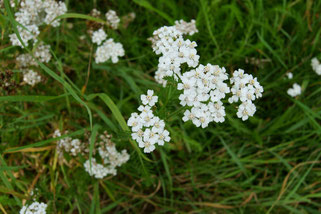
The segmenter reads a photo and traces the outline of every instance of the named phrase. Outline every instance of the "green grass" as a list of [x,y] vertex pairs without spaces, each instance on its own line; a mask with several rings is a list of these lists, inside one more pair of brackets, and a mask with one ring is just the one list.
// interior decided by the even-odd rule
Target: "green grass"
[[[20,85],[10,94],[2,89],[0,100],[0,213],[17,213],[28,195],[28,191],[35,186],[38,190],[38,200],[48,203],[48,213],[240,213],[289,213],[316,214],[321,212],[321,104],[320,93],[321,77],[313,73],[310,63],[311,57],[320,57],[321,37],[321,2],[310,0],[305,1],[255,0],[235,1],[205,0],[195,1],[145,0],[123,1],[109,0],[75,1],[67,0],[69,18],[63,16],[60,28],[49,28],[41,33],[41,39],[50,46],[55,57],[49,64],[41,64],[38,70],[46,81],[35,86]],[[245,123],[236,117],[235,106],[227,106],[227,120],[222,124],[211,124],[207,129],[201,129],[181,120],[182,112],[176,112],[179,108],[179,103],[170,88],[163,88],[152,79],[159,57],[154,54],[147,38],[151,36],[153,31],[164,25],[171,25],[176,19],[188,20],[195,18],[199,32],[189,38],[197,42],[201,64],[211,63],[226,67],[229,73],[238,68],[242,68],[257,77],[265,90],[262,98],[256,101],[257,113]],[[92,131],[90,140],[95,141],[97,131],[107,130],[113,134],[113,139],[119,149],[126,148],[131,156],[130,161],[119,168],[117,176],[99,180],[90,177],[82,167],[83,157],[73,159],[66,155],[71,164],[59,164],[52,135],[54,129],[58,127],[71,130],[70,135],[82,138],[85,131]],[[165,120],[172,137],[171,143],[147,155],[143,154],[135,142],[130,140],[126,120],[138,107],[140,94],[145,92],[151,88],[159,93],[161,102],[166,103],[159,111]],[[106,63],[97,65],[93,61],[91,52],[92,46],[87,30],[88,17],[79,14],[87,15],[95,6],[104,13],[109,9],[113,9],[121,16],[131,12],[136,12],[136,19],[126,28],[107,34],[123,44],[126,54],[117,64]],[[11,46],[8,35],[14,32],[17,24],[7,9],[1,8],[0,19],[0,72],[13,71],[15,80],[19,82],[22,76],[15,64],[15,57],[22,52],[21,48]],[[286,90],[296,82],[304,87],[302,95],[294,99],[288,96]],[[265,60],[259,65],[245,63],[250,58]],[[284,74],[290,70],[295,77],[289,81]],[[87,86],[88,67],[91,71]],[[80,35],[86,35],[86,40],[80,40]],[[85,85],[85,93],[81,93]]]

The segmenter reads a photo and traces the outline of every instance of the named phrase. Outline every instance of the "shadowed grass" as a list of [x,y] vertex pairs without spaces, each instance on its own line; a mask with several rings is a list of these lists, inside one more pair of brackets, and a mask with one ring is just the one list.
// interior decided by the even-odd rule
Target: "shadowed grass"
[[[261,0],[229,1],[212,0],[190,1],[145,0],[125,1],[108,0],[96,1],[74,1],[68,0],[68,15],[61,16],[61,27],[55,28],[49,27],[42,31],[40,39],[51,46],[54,56],[51,62],[34,69],[44,77],[45,81],[34,87],[19,85],[14,94],[0,94],[0,148],[1,154],[0,177],[0,212],[17,213],[31,189],[37,188],[37,200],[48,203],[48,213],[276,213],[321,213],[320,133],[321,105],[320,95],[321,77],[313,73],[310,63],[311,57],[320,57],[321,14],[321,1],[265,1]],[[211,125],[205,129],[197,128],[190,123],[182,123],[182,112],[172,87],[164,89],[153,80],[153,74],[157,67],[157,57],[153,52],[147,39],[159,27],[172,24],[178,19],[196,19],[199,32],[188,38],[197,42],[201,64],[211,63],[226,67],[229,73],[239,67],[256,76],[265,89],[262,99],[255,101],[257,111],[254,117],[245,122],[237,118],[235,106],[226,106],[227,116],[224,123]],[[131,156],[130,161],[118,169],[117,176],[95,181],[82,168],[83,158],[66,157],[68,164],[57,163],[57,154],[52,134],[57,127],[72,131],[66,136],[81,136],[92,127],[91,142],[96,138],[96,130],[109,130],[118,149],[127,149]],[[126,122],[131,113],[140,105],[140,94],[151,88],[160,94],[160,101],[163,105],[159,112],[164,118],[172,139],[170,143],[158,149],[151,155],[145,155],[130,138]],[[122,16],[134,11],[137,18],[125,28],[107,32],[109,36],[123,44],[126,54],[118,64],[105,63],[97,65],[90,60],[92,44],[86,28],[90,22],[102,22],[89,16],[90,10],[95,6],[104,13],[111,8]],[[12,47],[7,35],[16,31],[17,25],[9,8],[9,1],[5,0],[7,9],[1,8],[0,21],[1,35],[4,39],[0,40],[0,72],[7,70],[18,71],[15,65],[15,57],[24,51],[18,47]],[[290,98],[285,91],[296,82],[302,86],[303,94],[296,98]],[[20,82],[22,77],[20,72],[14,72],[14,78]],[[291,80],[286,78],[286,72],[292,72],[295,77]]]

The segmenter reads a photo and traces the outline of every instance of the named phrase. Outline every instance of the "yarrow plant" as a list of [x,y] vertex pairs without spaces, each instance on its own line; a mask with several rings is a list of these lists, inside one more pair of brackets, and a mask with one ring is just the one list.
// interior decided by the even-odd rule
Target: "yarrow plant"
[[[119,57],[125,56],[125,52],[123,47],[121,43],[115,42],[113,38],[111,38],[107,39],[108,36],[103,27],[95,31],[91,32],[91,34],[92,42],[98,45],[95,55],[95,62],[98,63],[103,63],[111,59],[112,63],[116,63],[119,61]],[[106,22],[109,27],[114,30],[118,29],[118,27],[120,20],[115,11],[111,10],[110,10],[105,14],[106,18]],[[91,13],[94,17],[99,17],[101,13],[98,10],[94,9]]]
[[[16,21],[25,27],[18,26],[18,30],[22,40],[26,46],[30,40],[37,43],[37,37],[40,33],[39,27],[44,24],[53,26],[54,27],[58,27],[60,24],[59,20],[55,20],[55,18],[65,13],[66,13],[67,9],[65,3],[61,2],[57,2],[53,0],[24,0],[26,1],[21,1],[20,8],[15,14]],[[10,35],[10,39],[13,45],[19,46],[23,48],[23,44],[19,40],[15,33]]]
[[36,72],[31,69],[32,65],[34,67],[38,67],[38,64],[36,60],[37,60],[42,63],[48,63],[51,59],[50,49],[50,45],[44,45],[41,41],[35,48],[33,52],[33,57],[30,53],[25,54],[21,54],[16,58],[17,64],[18,67],[22,70],[24,82],[25,82],[30,85],[33,86],[38,83],[41,82],[41,76]]
[[[183,122],[191,121],[197,127],[206,128],[212,122],[224,122],[226,114],[224,105],[222,100],[230,93],[233,95],[228,99],[229,103],[241,102],[238,108],[237,116],[245,120],[254,115],[256,108],[253,102],[256,99],[262,97],[263,88],[257,80],[251,75],[246,73],[241,69],[234,71],[233,76],[229,78],[225,68],[217,65],[207,64],[205,65],[199,64],[199,56],[196,49],[197,45],[195,41],[185,40],[182,36],[187,34],[192,35],[198,31],[193,20],[189,23],[180,20],[175,22],[175,26],[165,26],[153,32],[153,37],[149,38],[152,43],[153,50],[157,55],[161,55],[159,59],[158,68],[155,74],[155,80],[165,87],[167,84],[167,78],[173,78],[177,83],[177,89],[182,92],[179,97],[180,103],[183,107],[187,108],[184,113]],[[154,106],[153,102],[145,111],[146,106],[140,106],[143,116],[133,113],[128,121],[128,125],[132,127],[132,138],[138,142],[140,147],[144,148],[144,152],[150,152],[156,149],[154,145],[158,136],[154,137],[156,132],[145,131],[141,128],[153,126],[153,122],[150,122],[150,118],[153,117],[150,107]],[[182,67],[180,67],[184,64],[193,69],[183,72]],[[153,101],[153,92],[149,91],[147,96]],[[142,94],[142,101],[144,105],[149,104],[144,98]],[[231,86],[224,82],[229,79]],[[152,140],[149,139],[146,135],[153,136]]]
[[[48,63],[51,59],[50,49],[50,45],[46,45],[42,42],[37,43],[40,32],[39,28],[43,25],[50,25],[57,28],[60,24],[59,20],[55,20],[56,17],[65,13],[67,10],[65,3],[61,2],[57,2],[53,0],[26,0],[20,2],[20,6],[18,11],[15,14],[16,21],[20,23],[23,27],[19,25],[17,28],[20,35],[22,41],[24,45],[29,46],[29,41],[32,41],[32,45],[34,45],[33,56],[30,53],[18,55],[16,59],[18,68],[20,68],[23,73],[23,81],[32,86],[42,81],[41,80],[41,76],[36,72],[31,69],[30,66],[38,66],[37,60],[43,63]],[[9,35],[12,44],[24,48],[23,44],[20,41],[15,33]]]
[[98,144],[98,152],[99,154],[103,164],[99,164],[95,158],[91,158],[91,164],[89,159],[84,164],[85,169],[89,174],[89,175],[93,176],[98,179],[104,178],[106,176],[110,174],[111,175],[115,176],[117,173],[116,167],[119,167],[128,161],[130,157],[126,150],[122,150],[121,152],[117,152],[115,144],[111,141],[112,136],[110,135],[106,132],[104,132],[104,134],[100,136],[100,141]]
[[154,95],[154,90],[148,90],[146,95],[141,95],[141,100],[143,105],[138,106],[139,115],[137,112],[131,114],[131,115],[127,122],[128,126],[130,126],[132,130],[132,134],[131,135],[133,139],[137,142],[139,147],[144,149],[144,153],[149,153],[155,150],[155,145],[163,146],[165,142],[169,142],[170,140],[169,132],[165,128],[165,122],[158,117],[154,115],[152,109],[158,101],[158,97]]
[[104,15],[106,16],[107,24],[113,29],[118,29],[119,23],[120,22],[120,18],[119,18],[114,10],[110,10]]
[[[89,152],[89,143],[87,142],[81,142],[81,140],[79,139],[73,139],[70,137],[66,137],[57,141],[57,145],[56,147],[58,155],[59,160],[62,161],[64,152],[66,152],[75,157],[79,154],[83,154],[83,155]],[[59,129],[58,129],[53,133],[53,137],[55,138],[63,136],[62,135]],[[64,134],[68,134],[68,131],[65,131]]]
[[[100,157],[102,163],[98,163],[97,158],[93,157],[89,159],[89,141],[82,141],[79,139],[73,139],[70,137],[66,137],[61,139],[57,141],[57,149],[59,160],[63,162],[64,156],[63,158],[64,151],[75,157],[81,155],[87,158],[84,164],[85,171],[89,173],[89,175],[94,177],[97,179],[101,179],[108,175],[113,175],[114,177],[117,173],[116,167],[119,167],[128,161],[130,157],[126,150],[122,150],[121,152],[118,152],[115,145],[111,140],[112,136],[105,131],[100,137],[100,141],[94,144],[93,155],[97,154],[97,150]],[[61,137],[62,135],[58,129],[54,131],[53,137]],[[64,134],[68,134],[67,130]],[[87,138],[89,136],[84,136]]]
[[[194,28],[177,28],[177,26],[169,27],[165,26],[155,31],[151,40],[154,53],[163,55],[159,59],[158,69],[155,74],[155,80],[166,87],[166,82],[165,77],[173,77],[178,82],[177,89],[183,91],[179,98],[181,106],[189,106],[193,108],[185,111],[183,121],[191,120],[197,127],[202,126],[203,128],[207,127],[209,123],[213,121],[218,122],[224,122],[225,111],[222,100],[232,91],[232,96],[227,100],[231,103],[241,101],[241,105],[239,106],[237,116],[245,120],[254,114],[256,110],[253,100],[262,97],[263,88],[256,79],[251,75],[247,74],[241,69],[234,71],[233,76],[230,80],[231,88],[223,81],[228,80],[228,75],[225,68],[210,64],[204,65],[198,63],[200,56],[198,55],[195,47],[197,46],[196,42],[188,40],[184,40],[183,35],[198,32]],[[181,65],[186,63],[188,67],[196,68],[182,74]],[[190,31],[185,30],[190,29]]]
[[46,204],[42,202],[40,203],[36,201],[32,203],[33,204],[23,206],[19,213],[22,214],[46,214],[46,212],[47,204]]
[[41,82],[42,78],[41,77],[38,73],[33,71],[34,70],[26,70],[24,71],[23,72],[23,81],[28,84],[32,86],[36,85],[37,83]]

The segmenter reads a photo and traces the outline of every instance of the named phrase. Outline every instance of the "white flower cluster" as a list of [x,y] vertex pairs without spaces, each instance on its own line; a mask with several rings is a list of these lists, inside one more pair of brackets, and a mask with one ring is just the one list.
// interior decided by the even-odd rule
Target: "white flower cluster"
[[321,65],[318,59],[317,58],[313,58],[311,61],[311,65],[314,71],[319,75],[321,75]]
[[[78,139],[73,139],[70,137],[66,137],[57,141],[57,147],[56,147],[58,154],[59,159],[62,159],[63,157],[63,153],[64,151],[72,155],[72,156],[76,156],[79,154],[84,154],[84,152],[88,152],[88,148],[85,147],[89,145],[84,143],[83,143]],[[54,138],[61,137],[62,134],[61,133],[59,129],[56,129],[53,135]],[[66,130],[65,134],[69,133]]]
[[196,127],[200,127],[204,128],[207,127],[209,123],[213,121],[218,122],[224,122],[225,118],[225,109],[221,100],[221,99],[225,98],[226,94],[230,92],[230,88],[228,86],[224,81],[228,79],[227,72],[226,74],[225,68],[221,68],[216,65],[207,64],[206,66],[200,65],[195,69],[184,73],[180,79],[182,83],[178,83],[177,88],[179,90],[183,90],[183,93],[179,97],[181,106],[188,106],[192,107],[191,110],[186,110],[184,114],[183,121],[185,122],[191,120]]
[[165,122],[158,117],[153,114],[152,107],[156,104],[158,100],[158,96],[154,96],[154,90],[148,90],[146,95],[141,95],[141,100],[143,105],[139,106],[138,110],[140,111],[140,114],[136,113],[132,113],[130,118],[128,119],[127,124],[131,127],[132,131],[131,137],[137,142],[139,147],[144,149],[144,153],[149,153],[155,150],[155,144],[163,146],[165,142],[169,142],[170,140],[169,132],[165,128]]
[[238,102],[239,100],[242,102],[238,109],[237,116],[243,120],[247,120],[249,116],[253,116],[256,110],[256,108],[254,104],[253,103],[254,100],[259,98],[262,97],[263,88],[257,80],[257,78],[253,78],[253,76],[245,73],[243,69],[239,69],[235,71],[234,70],[233,76],[234,77],[230,78],[230,83],[234,85],[231,88],[231,92],[234,95],[227,100],[231,103]]
[[125,52],[121,43],[117,43],[111,38],[110,38],[97,48],[96,53],[95,62],[98,63],[102,63],[108,61],[110,58],[112,62],[112,63],[116,63],[119,61],[119,57],[121,57],[125,55]]
[[165,86],[166,84],[166,80],[164,80],[164,77],[173,76],[177,81],[181,74],[181,65],[185,63],[190,67],[196,67],[198,64],[200,56],[196,54],[198,53],[195,47],[198,45],[196,43],[189,40],[183,40],[183,33],[179,31],[173,26],[165,26],[153,32],[153,36],[150,40],[152,41],[152,46],[154,51],[157,55],[162,54],[162,55],[159,59],[158,69],[155,74],[156,81]]
[[91,167],[90,164],[90,160],[86,160],[84,164],[85,171],[89,173],[90,176],[94,176],[97,179],[101,179],[108,175],[113,173],[112,169],[109,168],[104,166],[104,165],[97,163],[95,158],[92,158],[91,161]]
[[194,35],[192,34],[197,33],[198,33],[198,29],[196,27],[196,23],[194,19],[193,19],[189,22],[187,22],[183,20],[175,21],[175,27],[176,29],[184,34]]
[[[99,45],[96,51],[95,56],[95,62],[98,63],[103,63],[111,59],[112,63],[116,63],[119,61],[119,57],[125,56],[125,52],[122,44],[120,43],[115,42],[111,37],[107,40],[107,35],[103,28],[101,28],[98,30],[93,32],[92,35],[92,42],[97,44],[98,45]],[[119,17],[117,16],[115,11],[111,10],[109,10],[106,14],[107,24],[113,29],[117,29],[120,21]],[[99,16],[100,12],[96,10],[94,11],[93,9],[92,14]]]
[[290,87],[287,92],[290,96],[295,97],[301,94],[301,86],[296,83],[294,83],[291,89]]
[[31,205],[27,206],[27,205],[22,207],[21,211],[20,209],[20,214],[46,214],[46,212],[47,204],[40,202],[42,203],[37,202],[33,202]]
[[[189,24],[182,21],[175,21],[176,25],[169,27],[165,26],[155,31],[152,38],[150,38],[154,52],[162,55],[159,59],[158,69],[155,74],[155,78],[157,82],[165,86],[167,82],[165,77],[172,77],[178,82],[177,89],[184,91],[179,97],[181,106],[190,106],[191,109],[186,110],[184,114],[183,121],[191,120],[197,127],[206,128],[210,122],[224,122],[226,113],[223,104],[221,100],[225,98],[228,93],[232,92],[232,97],[228,98],[230,103],[241,101],[241,104],[238,109],[237,116],[243,120],[247,120],[249,116],[253,116],[256,110],[256,106],[252,103],[256,99],[262,97],[263,88],[253,76],[245,73],[242,69],[236,70],[230,80],[231,88],[223,81],[228,80],[228,75],[224,67],[222,68],[216,65],[207,64],[206,66],[198,64],[200,56],[197,55],[196,42],[188,40],[184,40],[182,35],[187,33],[192,34],[197,32],[194,19]],[[181,74],[181,65],[186,63],[188,67],[196,68]],[[176,26],[181,25],[181,27]]]
[[120,22],[120,18],[119,18],[114,10],[110,10],[104,15],[106,16],[107,24],[113,29],[118,29],[119,23]]
[[98,30],[94,32],[93,31],[92,38],[92,42],[97,44],[100,45],[107,37],[107,35],[103,29],[102,28]]
[[101,179],[110,174],[115,176],[117,173],[116,167],[119,167],[128,161],[130,157],[126,150],[122,150],[121,152],[117,152],[115,144],[111,141],[111,136],[110,134],[109,136],[107,132],[104,132],[104,134],[100,136],[101,141],[100,141],[98,149],[99,154],[102,160],[103,164],[98,164],[95,158],[91,158],[91,168],[90,165],[90,160],[88,160],[84,163],[85,171],[86,171],[91,175],[89,176],[93,176],[98,179]]
[[32,86],[36,85],[37,83],[41,82],[42,78],[41,77],[38,73],[33,71],[34,70],[27,70],[23,72],[23,81]]
[[[41,62],[44,63],[48,63],[51,59],[50,49],[50,45],[45,45],[42,43],[35,48],[35,49],[33,53],[35,58]],[[19,67],[24,68],[30,66],[38,66],[38,65],[35,59],[29,54],[21,54],[16,58],[17,64],[18,62]]]
[[[115,176],[117,173],[116,167],[120,167],[120,166],[128,161],[130,157],[126,150],[122,150],[121,152],[117,152],[115,144],[111,140],[112,136],[105,132],[100,137],[100,141],[94,145],[94,149],[92,154],[94,155],[98,152],[102,161],[102,164],[98,163],[96,159],[92,157],[90,166],[90,160],[87,160],[84,164],[85,171],[96,178],[101,179],[110,174]],[[56,149],[57,149],[59,159],[62,160],[63,158],[63,152],[66,152],[73,156],[77,156],[79,154],[85,155],[88,159],[89,151],[89,142],[83,142],[78,139],[73,139],[70,137],[65,137],[65,138],[58,140]],[[58,129],[54,131],[53,137],[61,137],[61,133]]]
[[[61,2],[57,3],[56,1],[52,0],[44,0],[46,1],[38,0],[26,0],[21,2],[21,6],[18,12],[15,13],[16,21],[23,25],[25,28],[18,26],[18,30],[22,40],[28,46],[28,41],[32,40],[37,41],[37,36],[40,34],[39,27],[44,24],[51,25],[55,27],[59,26],[60,24],[58,20],[52,21],[58,16],[64,14],[67,10],[65,3]],[[20,42],[15,34],[11,34],[10,39],[13,45],[15,45],[23,47],[23,46]]]

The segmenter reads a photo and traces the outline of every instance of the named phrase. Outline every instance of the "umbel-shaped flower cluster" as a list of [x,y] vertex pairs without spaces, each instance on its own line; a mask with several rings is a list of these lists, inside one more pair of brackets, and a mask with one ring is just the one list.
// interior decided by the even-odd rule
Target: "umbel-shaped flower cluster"
[[[175,26],[165,26],[153,32],[153,37],[149,38],[152,43],[153,50],[157,55],[161,55],[159,59],[158,68],[155,74],[155,80],[165,87],[167,83],[167,77],[170,77],[177,81],[177,89],[183,92],[179,95],[180,104],[186,108],[183,118],[183,122],[191,121],[195,126],[205,128],[211,122],[224,122],[226,114],[223,104],[223,100],[232,92],[232,96],[228,99],[229,103],[241,102],[238,108],[237,116],[245,120],[254,115],[256,108],[253,102],[256,99],[262,97],[263,88],[256,79],[251,75],[247,74],[241,69],[234,71],[233,75],[229,80],[229,76],[224,67],[209,64],[205,65],[199,64],[199,56],[196,49],[197,45],[195,41],[185,40],[182,36],[186,34],[192,35],[198,31],[193,20],[189,23],[182,20],[175,22]],[[155,144],[162,145],[170,140],[168,131],[164,129],[165,125],[164,121],[153,115],[151,108],[154,106],[158,98],[152,90],[148,90],[147,95],[140,95],[144,105],[137,108],[141,113],[133,113],[129,119],[128,124],[132,129],[132,138],[138,142],[140,148],[144,148],[144,152],[148,153],[155,150]],[[182,67],[183,63],[192,70],[183,72]],[[230,80],[230,85],[224,81]]]
[[154,96],[154,90],[148,90],[146,95],[141,95],[141,100],[143,104],[138,109],[140,113],[132,113],[130,118],[128,120],[127,124],[131,127],[132,131],[131,135],[133,139],[137,141],[140,148],[144,148],[144,153],[149,153],[155,150],[155,145],[163,146],[165,142],[170,142],[169,132],[165,128],[165,122],[158,117],[153,114],[152,107],[154,107],[158,100],[158,96]]
[[[196,42],[184,39],[182,35],[194,33],[196,28],[190,33],[186,30],[182,31],[176,26],[166,26],[154,31],[151,41],[153,49],[156,54],[161,55],[159,59],[158,69],[155,74],[155,80],[164,86],[167,84],[165,77],[172,77],[178,82],[177,89],[183,92],[179,97],[181,105],[191,107],[184,114],[183,121],[191,120],[197,127],[201,126],[203,128],[207,127],[210,122],[224,122],[225,118],[225,109],[222,100],[228,94],[232,92],[232,96],[227,100],[231,103],[242,101],[238,109],[237,116],[243,120],[247,120],[249,116],[253,116],[256,110],[253,100],[262,97],[263,88],[253,76],[245,73],[242,69],[236,70],[230,80],[231,87],[223,81],[230,79],[224,67],[209,64],[205,65],[199,64],[200,55],[197,55]],[[189,67],[196,68],[183,73],[181,67],[184,63]]]
[[90,164],[90,160],[87,160],[84,164],[85,169],[89,174],[89,175],[93,176],[98,179],[104,178],[106,176],[110,174],[111,175],[115,176],[117,173],[116,167],[119,167],[128,161],[130,157],[126,150],[123,150],[120,152],[117,151],[115,145],[111,140],[111,135],[104,131],[104,135],[100,135],[100,140],[101,140],[98,145],[98,152],[102,160],[103,164],[99,164],[95,158],[91,158],[91,166]]
[[20,211],[19,213],[22,214],[46,214],[46,212],[47,204],[46,204],[42,202],[40,203],[36,201],[32,203],[33,204],[23,206]]
[[[117,171],[116,167],[120,167],[120,166],[128,161],[130,156],[125,149],[120,152],[118,152],[115,145],[111,140],[112,136],[105,131],[100,137],[100,141],[94,145],[93,156],[98,152],[102,163],[98,163],[97,159],[94,157],[91,158],[91,164],[89,159],[84,163],[84,167],[91,177],[92,176],[98,179],[101,179],[108,175],[116,175]],[[88,158],[89,156],[89,142],[83,142],[79,139],[73,139],[70,137],[66,137],[59,140],[56,148],[58,153],[59,161],[64,161],[63,153],[66,152],[75,157],[80,154]],[[58,129],[54,132],[53,137],[61,137],[61,133]],[[66,135],[69,132],[65,132]]]
[[[16,21],[20,23],[22,26],[18,25],[17,28],[21,38],[24,43],[27,47],[30,40],[34,45],[38,40],[37,38],[40,33],[39,27],[42,25],[50,25],[54,27],[58,27],[60,25],[59,20],[55,20],[56,17],[65,13],[67,10],[65,3],[61,2],[57,2],[54,0],[24,0],[18,5],[19,9],[15,14]],[[23,74],[23,78],[24,82],[32,86],[33,86],[41,81],[41,76],[36,72],[29,68],[31,66],[38,66],[36,59],[43,63],[48,63],[51,58],[50,50],[50,46],[40,42],[33,50],[34,59],[30,53],[18,55],[16,59],[18,67],[22,70]],[[14,33],[10,35],[11,44],[23,47],[16,34]]]
[[21,54],[16,58],[17,64],[17,65],[23,72],[23,78],[24,82],[32,86],[33,86],[38,83],[42,80],[41,76],[36,72],[29,68],[32,66],[37,67],[38,67],[38,64],[35,59],[43,63],[48,63],[51,59],[50,49],[50,45],[46,45],[42,42],[40,42],[34,49],[33,51],[34,59],[31,54],[27,53],[25,54]]
[[[95,56],[95,62],[98,63],[102,63],[107,61],[111,58],[112,63],[116,63],[119,61],[119,57],[125,56],[125,52],[121,43],[114,42],[113,38],[109,38],[107,41],[107,35],[103,28],[100,28],[99,30],[92,32],[92,42],[97,44],[98,46]],[[110,10],[105,14],[106,18],[106,22],[108,26],[114,30],[118,28],[120,20],[115,11],[111,10]],[[96,10],[96,9],[92,11],[92,15],[95,16],[100,17],[100,11]]]
[[[57,2],[54,0],[26,0],[21,2],[20,9],[15,14],[16,21],[23,25],[25,27],[18,26],[18,30],[22,40],[28,46],[28,41],[33,40],[35,43],[37,40],[37,36],[40,34],[39,27],[44,24],[50,25],[54,27],[58,27],[60,25],[59,20],[53,20],[58,16],[64,14],[67,10],[65,3],[61,2]],[[17,45],[23,47],[18,38],[16,34],[11,34],[10,39],[13,45]]]

